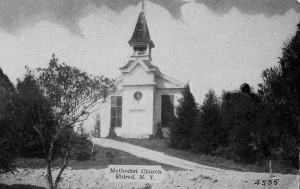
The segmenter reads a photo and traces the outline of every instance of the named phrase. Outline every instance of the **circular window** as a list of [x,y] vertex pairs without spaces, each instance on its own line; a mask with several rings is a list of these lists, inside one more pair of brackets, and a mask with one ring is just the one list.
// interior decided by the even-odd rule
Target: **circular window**
[[138,101],[141,100],[142,96],[142,93],[139,91],[138,91],[134,93],[134,99]]

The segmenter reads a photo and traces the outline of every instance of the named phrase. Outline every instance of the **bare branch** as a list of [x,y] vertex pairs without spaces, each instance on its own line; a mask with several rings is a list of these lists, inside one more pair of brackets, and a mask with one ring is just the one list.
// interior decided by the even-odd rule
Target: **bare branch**
[[36,125],[32,127],[36,130],[40,137],[43,147],[43,152],[45,156],[46,154],[46,150],[45,152],[46,149],[45,144],[45,140],[41,132],[37,127]]

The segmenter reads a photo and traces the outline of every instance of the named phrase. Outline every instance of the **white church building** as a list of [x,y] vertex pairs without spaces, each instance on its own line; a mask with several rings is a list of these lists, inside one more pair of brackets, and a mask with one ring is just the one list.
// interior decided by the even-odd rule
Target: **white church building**
[[143,7],[139,15],[132,37],[129,41],[129,45],[133,49],[133,53],[130,57],[129,62],[119,69],[121,75],[115,80],[116,91],[112,94],[109,95],[106,101],[101,107],[100,111],[101,125],[101,137],[105,137],[109,135],[110,128],[113,128],[117,136],[128,138],[144,138],[156,134],[157,130],[157,123],[161,123],[162,127],[167,126],[168,119],[165,115],[174,114],[175,112],[175,108],[178,104],[178,99],[181,98],[181,91],[184,87],[184,84],[160,72],[159,68],[152,63],[152,58],[151,49],[155,47],[150,35],[147,25],[144,10],[144,2]]

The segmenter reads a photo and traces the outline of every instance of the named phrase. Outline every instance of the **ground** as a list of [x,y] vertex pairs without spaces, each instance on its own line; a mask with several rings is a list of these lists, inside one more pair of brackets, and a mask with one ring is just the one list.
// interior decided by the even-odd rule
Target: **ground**
[[[252,164],[244,164],[236,162],[230,158],[222,157],[218,156],[214,156],[203,154],[198,154],[187,151],[178,150],[170,148],[167,146],[168,140],[166,139],[146,139],[126,138],[115,137],[114,140],[128,143],[149,149],[157,151],[162,152],[167,155],[183,159],[203,165],[219,168],[223,169],[232,170],[247,172],[257,172],[264,173],[269,171],[269,160],[262,161]],[[277,173],[288,174],[298,174],[299,170],[296,169],[281,163],[282,162],[275,161],[272,166],[273,172]]]
[[[62,176],[63,178],[60,184],[60,188],[103,188],[107,189],[112,188],[142,188],[146,189],[163,188],[209,188],[213,189],[234,188],[271,188],[290,189],[299,188],[299,176],[291,174],[282,174],[276,173],[274,177],[270,179],[268,173],[261,173],[230,170],[207,166],[163,154],[163,153],[147,149],[122,142],[114,141],[107,139],[93,139],[94,143],[111,148],[103,148],[99,148],[106,153],[98,153],[102,156],[95,156],[96,160],[90,161],[90,166],[88,166],[89,162],[70,164],[69,168],[65,170]],[[137,164],[160,165],[166,170],[166,176],[162,183],[149,184],[145,183],[122,183],[110,182],[105,178],[104,169],[106,167],[99,164],[106,165],[113,164]],[[36,169],[30,168],[19,168],[17,173],[13,174],[9,173],[0,175],[0,183],[5,183],[1,187],[14,184],[32,185],[46,187],[45,176],[45,169],[37,166]],[[106,152],[115,153],[115,157],[111,159]],[[58,170],[55,168],[53,172],[57,174]],[[119,148],[127,153],[119,151]],[[112,150],[111,147],[115,149],[116,151]]]

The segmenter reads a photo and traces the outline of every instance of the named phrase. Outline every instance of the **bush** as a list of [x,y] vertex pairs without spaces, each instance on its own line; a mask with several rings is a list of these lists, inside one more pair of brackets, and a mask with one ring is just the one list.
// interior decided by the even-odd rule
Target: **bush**
[[91,140],[89,135],[87,133],[83,133],[79,134],[74,131],[72,126],[64,130],[59,138],[57,143],[56,144],[57,147],[55,153],[55,158],[59,157],[63,157],[65,153],[68,148],[69,141],[72,147],[70,153],[70,159],[76,160],[83,161],[87,160],[91,158],[91,153],[93,148],[93,144]]
[[226,158],[227,159],[236,159],[237,161],[237,157],[230,147],[223,147],[222,146],[218,147],[214,152],[213,155],[214,155]]
[[156,132],[154,136],[154,138],[158,139],[162,139],[165,137],[163,135],[161,122],[158,122],[156,125]]

